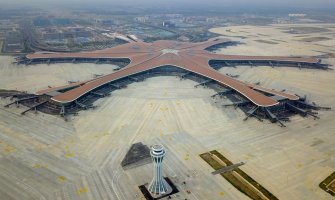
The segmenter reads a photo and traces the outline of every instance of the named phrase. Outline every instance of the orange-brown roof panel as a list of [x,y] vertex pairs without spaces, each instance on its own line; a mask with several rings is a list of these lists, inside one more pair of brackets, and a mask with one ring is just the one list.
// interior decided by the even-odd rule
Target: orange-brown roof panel
[[119,71],[106,76],[102,78],[97,79],[82,86],[51,98],[55,101],[64,103],[71,102],[77,99],[88,92],[98,87],[106,84],[112,81],[134,74],[161,66],[167,65],[171,65],[182,68],[189,71],[199,74],[214,80],[222,84],[235,90],[244,96],[257,105],[266,107],[271,106],[278,104],[278,102],[256,91],[237,81],[232,78],[222,74],[212,69],[202,67],[191,61],[188,58],[170,53],[166,53],[168,54],[163,54],[158,57],[128,68]]
[[53,97],[52,100],[62,103],[69,103],[74,101],[91,91],[99,87],[116,80],[161,66],[172,65],[212,79],[225,86],[233,89],[245,97],[258,106],[267,107],[279,104],[276,100],[261,93],[264,92],[284,97],[292,100],[296,100],[296,96],[248,84],[232,78],[212,69],[209,65],[209,60],[236,60],[259,61],[265,60],[268,61],[274,61],[304,63],[317,63],[321,60],[314,58],[297,58],[293,57],[261,56],[220,55],[208,52],[203,49],[229,41],[224,39],[216,38],[204,42],[194,43],[180,42],[164,40],[156,41],[152,43],[134,42],[103,50],[89,52],[69,53],[63,53],[31,54],[27,55],[27,59],[50,58],[129,58],[131,61],[129,65],[118,71],[89,81],[85,81],[78,84],[74,84],[40,91],[36,94],[42,94],[52,91],[75,87],[68,91]]

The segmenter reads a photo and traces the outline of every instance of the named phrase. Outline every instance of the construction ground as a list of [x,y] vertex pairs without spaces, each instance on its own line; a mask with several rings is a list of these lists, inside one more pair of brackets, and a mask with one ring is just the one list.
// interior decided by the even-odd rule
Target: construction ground
[[[125,170],[121,166],[121,162],[131,145],[140,142],[149,146],[161,142],[168,151],[164,164],[164,172],[176,185],[181,191],[171,199],[218,199],[241,200],[249,198],[240,192],[220,175],[212,175],[213,169],[198,155],[216,149],[233,163],[246,162],[240,168],[278,198],[286,200],[315,199],[330,200],[334,197],[320,189],[319,184],[335,170],[335,114],[334,110],[318,112],[321,119],[315,121],[313,117],[304,118],[297,115],[292,117],[286,128],[267,122],[261,122],[253,118],[243,122],[245,115],[241,110],[222,106],[229,99],[211,98],[215,91],[201,87],[195,88],[196,82],[189,80],[181,80],[177,77],[168,76],[149,78],[142,82],[130,84],[127,88],[115,91],[111,96],[98,100],[93,104],[97,106],[94,110],[81,111],[78,116],[73,116],[66,122],[61,117],[38,113],[29,112],[21,116],[24,106],[3,108],[11,99],[0,99],[0,199],[91,199],[118,199],[123,200],[144,199],[138,187],[151,181],[153,170],[151,164]],[[240,45],[218,50],[228,54],[323,56],[324,62],[335,66],[335,39],[335,25],[313,25],[312,29],[309,25],[280,25],[264,27],[247,26],[218,28],[211,30],[233,40],[242,41]],[[220,68],[221,73],[240,74],[240,80],[260,83],[267,88],[284,89],[289,92],[307,96],[309,100],[325,106],[333,107],[335,103],[335,71],[259,66],[253,68],[244,66],[235,68]],[[13,57],[0,57],[0,89],[6,89],[32,92],[52,86],[63,85],[69,81],[86,80],[97,74],[110,74],[116,66],[91,64],[13,65]]]

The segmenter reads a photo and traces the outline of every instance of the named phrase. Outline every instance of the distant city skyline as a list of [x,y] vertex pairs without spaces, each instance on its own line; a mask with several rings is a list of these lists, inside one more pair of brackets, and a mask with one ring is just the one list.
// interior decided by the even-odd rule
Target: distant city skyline
[[206,1],[200,0],[171,0],[167,1],[147,0],[133,1],[135,0],[97,0],[93,1],[89,0],[60,0],[56,2],[52,0],[14,0],[9,2],[5,0],[0,0],[0,5],[5,6],[5,5],[16,6],[23,6],[27,5],[34,6],[63,5],[70,5],[77,4],[81,6],[90,5],[94,5],[98,6],[103,5],[127,5],[150,6],[167,6],[171,7],[180,5],[185,6],[196,7],[201,5],[214,6],[222,7],[227,6],[227,7],[236,6],[246,6],[254,8],[275,7],[275,6],[285,8],[291,7],[298,8],[324,8],[331,9],[333,5],[335,10],[335,0],[297,0],[293,1],[289,0],[280,0],[282,1],[274,0],[210,0]]

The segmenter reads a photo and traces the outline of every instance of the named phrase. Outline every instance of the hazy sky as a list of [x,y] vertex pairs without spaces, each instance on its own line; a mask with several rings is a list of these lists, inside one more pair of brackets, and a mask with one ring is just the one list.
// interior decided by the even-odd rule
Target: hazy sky
[[262,7],[273,7],[277,6],[281,7],[312,8],[335,8],[335,0],[0,0],[0,7],[8,4],[15,5],[20,5],[29,4],[33,6],[38,5],[46,5],[51,4],[56,5],[67,4],[90,5],[94,5],[98,6],[103,5],[114,5],[112,4],[121,5],[139,5],[145,6],[149,5],[156,6],[162,5],[163,6],[176,6],[180,5],[184,6],[199,5],[212,5],[213,7],[217,6],[221,7],[226,6],[238,6],[245,5],[243,6]]

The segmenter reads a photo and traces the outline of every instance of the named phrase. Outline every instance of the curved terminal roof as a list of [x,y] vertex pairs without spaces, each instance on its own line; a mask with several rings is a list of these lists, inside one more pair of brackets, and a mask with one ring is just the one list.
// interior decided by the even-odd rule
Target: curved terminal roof
[[221,84],[234,90],[248,99],[257,106],[266,107],[273,106],[279,104],[276,100],[263,94],[262,92],[268,93],[293,100],[297,100],[298,96],[263,88],[258,86],[245,83],[225,75],[215,70],[209,66],[209,60],[239,61],[260,61],[275,62],[316,64],[321,61],[316,58],[281,57],[271,56],[252,56],[230,55],[224,55],[211,53],[205,50],[205,49],[215,45],[223,44],[229,41],[224,39],[212,39],[204,42],[194,43],[189,43],[163,40],[151,43],[137,42],[133,42],[108,49],[89,52],[69,53],[41,53],[29,54],[25,57],[30,60],[61,59],[69,59],[84,58],[97,59],[110,58],[108,59],[125,58],[130,59],[130,64],[124,68],[113,73],[91,80],[48,89],[37,92],[38,96],[49,92],[63,90],[69,90],[53,97],[52,100],[63,104],[73,102],[82,96],[99,87],[119,79],[162,66],[170,65],[178,67],[214,80]]

